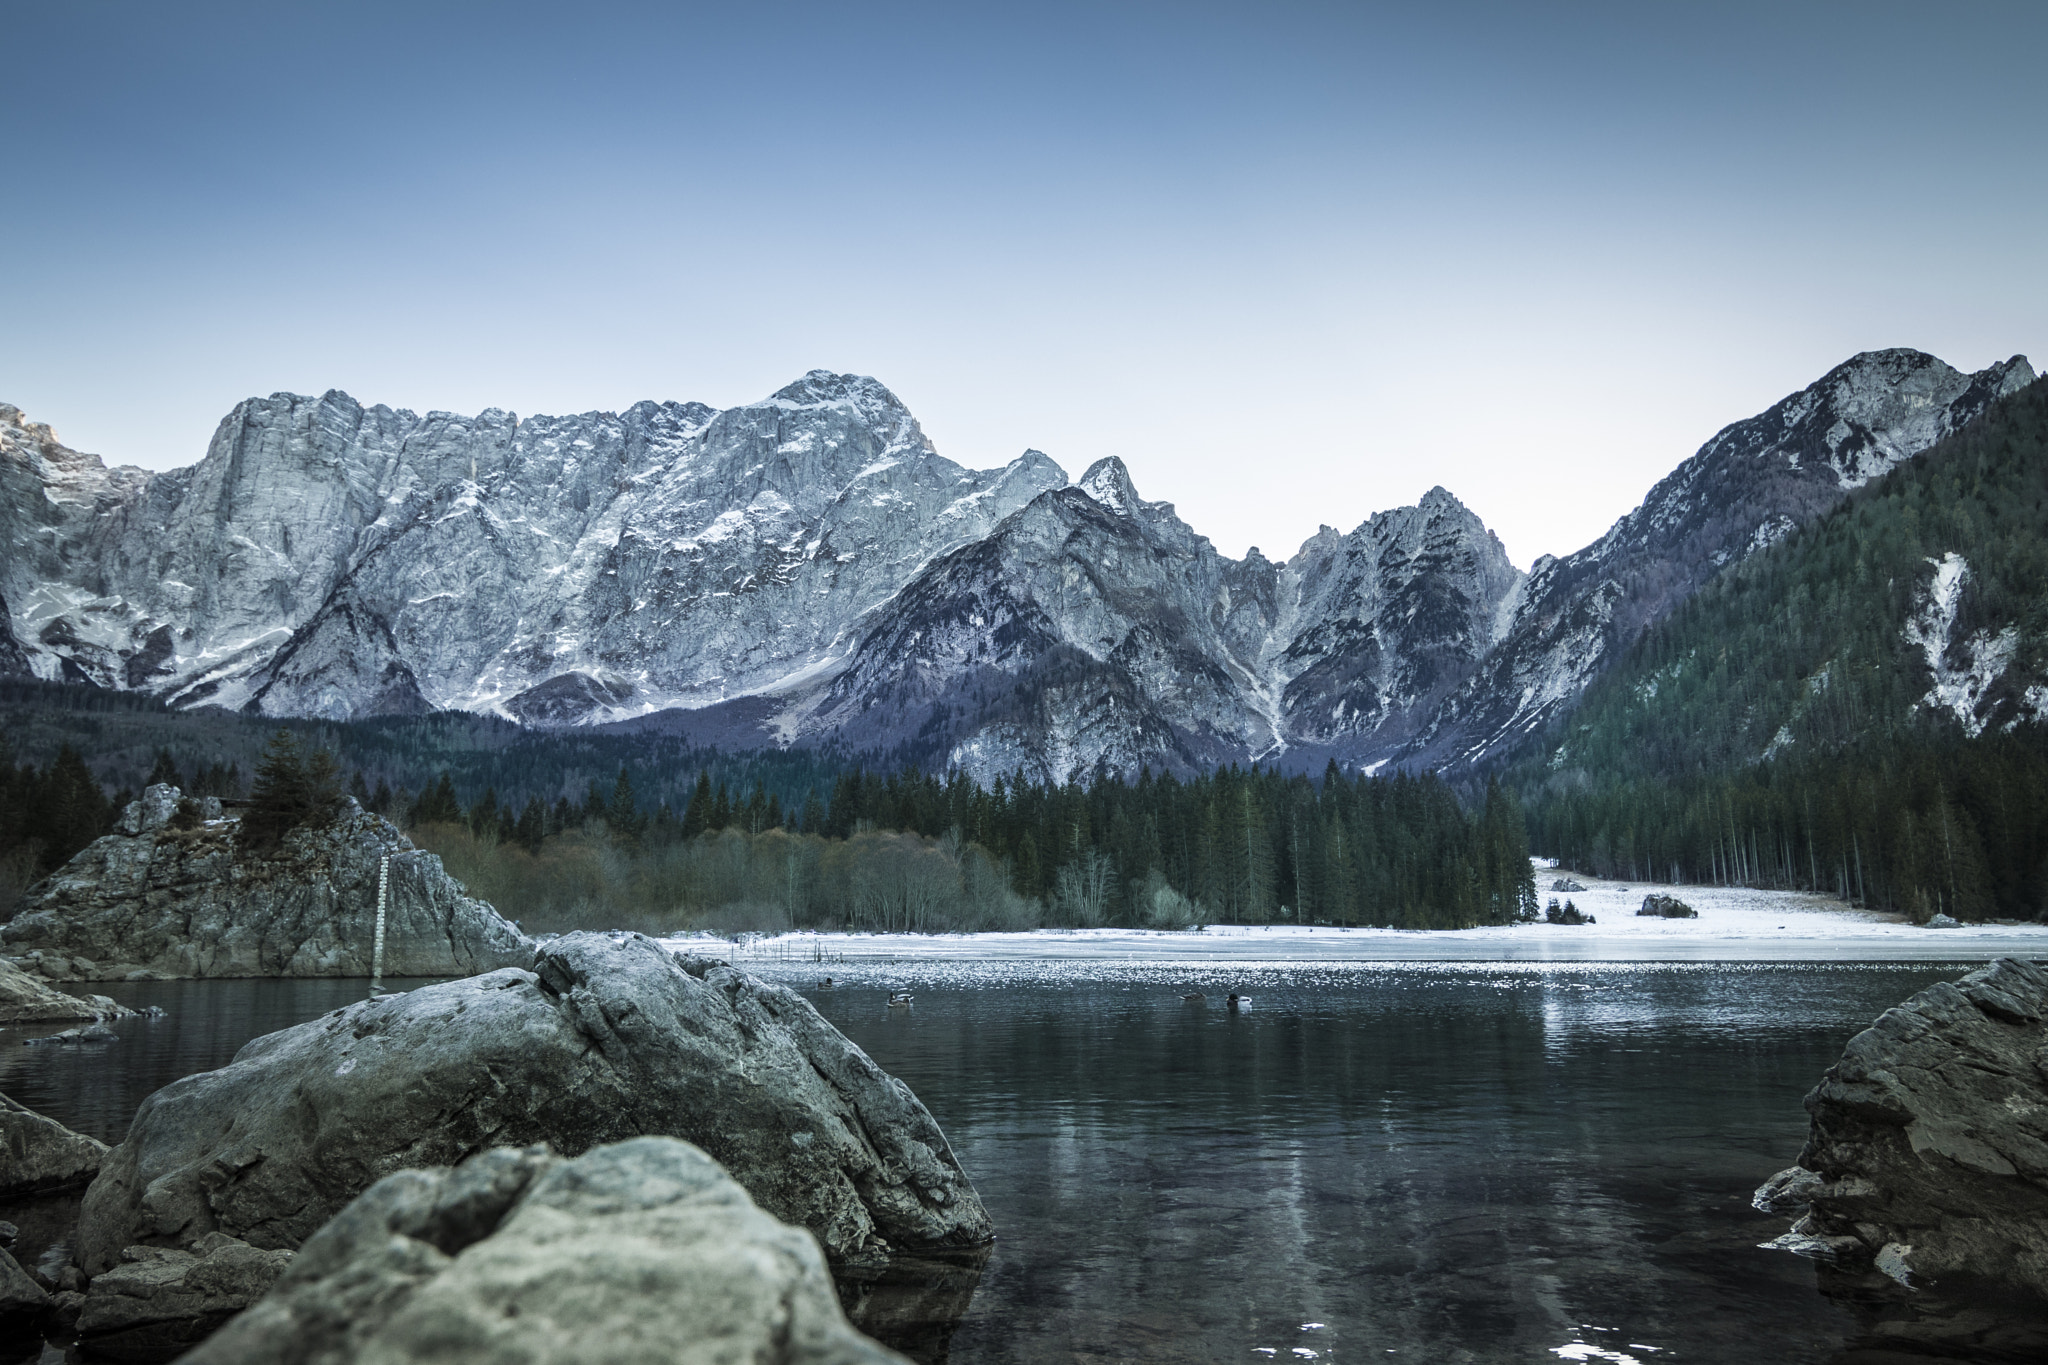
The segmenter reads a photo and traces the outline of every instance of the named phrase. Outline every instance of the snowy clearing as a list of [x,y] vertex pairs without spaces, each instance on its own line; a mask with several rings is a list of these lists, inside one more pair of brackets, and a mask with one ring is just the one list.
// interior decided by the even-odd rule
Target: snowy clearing
[[[1487,961],[1979,961],[2003,956],[2048,957],[2048,924],[1997,923],[1940,929],[1915,926],[1898,916],[1853,909],[1831,899],[1793,892],[1635,884],[1574,876],[1587,890],[1560,894],[1547,889],[1560,873],[1538,871],[1539,901],[1569,899],[1598,922],[1581,926],[1534,924],[1442,931],[1218,925],[1194,932],[1104,929],[937,935],[814,933],[748,936],[737,942],[706,935],[666,940],[672,947],[755,965],[906,960],[971,961],[1073,960],[1152,962]],[[1646,892],[1675,895],[1698,911],[1698,919],[1641,918],[1635,913]]]

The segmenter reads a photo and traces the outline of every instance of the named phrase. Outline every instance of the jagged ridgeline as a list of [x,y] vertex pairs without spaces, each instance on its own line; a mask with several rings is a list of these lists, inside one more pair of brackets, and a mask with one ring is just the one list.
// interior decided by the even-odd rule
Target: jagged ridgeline
[[1724,571],[1589,689],[1580,708],[1506,770],[1526,799],[1534,847],[1602,873],[1805,888],[1920,914],[2038,916],[2048,896],[2048,688],[2038,682],[2048,661],[2048,384],[2036,382],[1771,549]]

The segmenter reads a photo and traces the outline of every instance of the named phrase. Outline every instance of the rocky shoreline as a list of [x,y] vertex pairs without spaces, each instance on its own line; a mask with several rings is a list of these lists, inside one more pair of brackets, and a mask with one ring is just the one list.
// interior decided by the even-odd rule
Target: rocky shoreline
[[[797,1362],[901,1360],[850,1327],[833,1294],[833,1273],[884,1286],[899,1254],[961,1255],[953,1306],[963,1312],[994,1227],[939,1127],[920,1103],[796,994],[726,965],[675,954],[642,935],[584,933],[542,944],[526,968],[507,968],[358,1003],[250,1042],[227,1067],[186,1077],[150,1096],[113,1150],[14,1105],[0,1110],[0,1124],[35,1130],[52,1156],[41,1165],[59,1185],[89,1178],[68,1265],[0,1272],[19,1291],[15,1317],[72,1342],[86,1359],[161,1361],[209,1341],[196,1360],[327,1361],[430,1358],[449,1321],[475,1319],[480,1299],[552,1321],[563,1343],[593,1332],[600,1303],[614,1330],[679,1332],[697,1311],[715,1335],[778,1343],[752,1358]],[[694,1266],[686,1292],[620,1295],[613,1273],[640,1284],[661,1265]],[[462,1360],[528,1360],[478,1326]],[[552,1309],[506,1286],[544,1277]],[[868,1318],[886,1320],[891,1300],[881,1293]],[[564,1238],[588,1247],[564,1261]]]
[[105,996],[66,994],[57,982],[239,976],[369,976],[378,877],[387,858],[392,876],[383,968],[388,975],[458,978],[357,1003],[248,1043],[225,1068],[184,1077],[150,1096],[113,1149],[0,1096],[0,1192],[16,1198],[87,1185],[68,1254],[24,1268],[0,1248],[0,1335],[53,1338],[85,1360],[253,1361],[610,1359],[615,1339],[721,1342],[717,1357],[820,1365],[903,1360],[851,1327],[832,1289],[835,1271],[883,1284],[899,1252],[980,1257],[994,1232],[978,1195],[925,1107],[792,991],[633,934],[574,934],[538,945],[464,890],[388,823],[348,801],[334,820],[292,830],[271,856],[238,848],[232,815],[159,784],[125,809],[118,826],[45,882],[0,933],[0,1014],[9,1022],[78,1020],[91,1029],[126,1011]]
[[1863,1321],[1867,1348],[1908,1352],[1956,1352],[1981,1360],[2037,1360],[2048,1354],[2048,970],[2009,957],[1914,995],[1856,1036],[1805,1101],[1812,1129],[1798,1162],[1760,1187],[1753,1201],[1762,1211],[1801,1215],[1775,1246],[1816,1259],[1823,1292],[1851,1307]]

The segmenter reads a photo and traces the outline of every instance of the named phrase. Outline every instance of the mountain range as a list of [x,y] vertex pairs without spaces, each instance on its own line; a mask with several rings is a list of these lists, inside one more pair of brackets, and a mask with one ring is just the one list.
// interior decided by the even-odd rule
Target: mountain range
[[1285,561],[1222,556],[1165,502],[1143,499],[1119,459],[1100,460],[1077,480],[1036,450],[997,470],[969,470],[939,455],[900,400],[873,379],[815,371],[760,402],[720,411],[701,404],[641,403],[623,412],[523,418],[494,409],[473,417],[366,407],[343,393],[249,399],[226,416],[199,464],[162,473],[105,464],[0,404],[0,670],[266,715],[343,719],[452,709],[502,715],[530,726],[656,729],[736,748],[827,744],[985,779],[1020,770],[1040,781],[1256,760],[1291,767],[1466,766],[1504,754],[1558,719],[1629,646],[1723,570],[1805,526],[2035,379],[2023,356],[1968,375],[1918,351],[1860,354],[1766,411],[1721,430],[1592,546],[1519,572],[1478,518],[1442,487],[1345,532],[1324,526]]

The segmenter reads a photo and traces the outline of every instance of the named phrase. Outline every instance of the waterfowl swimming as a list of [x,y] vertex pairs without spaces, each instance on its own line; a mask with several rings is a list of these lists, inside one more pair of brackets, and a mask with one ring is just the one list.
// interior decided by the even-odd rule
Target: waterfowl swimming
[[1205,1002],[1206,998],[1205,994],[1197,992],[1182,995],[1182,1000],[1189,1002]]
[[830,989],[834,988],[834,980],[829,976],[822,979],[817,985],[817,989]]
[[891,994],[887,1002],[889,1008],[906,1007],[910,1006],[914,998],[910,992],[897,992]]
[[1250,1008],[1251,1003],[1251,997],[1232,992],[1227,999],[1228,1008],[1233,1011]]

